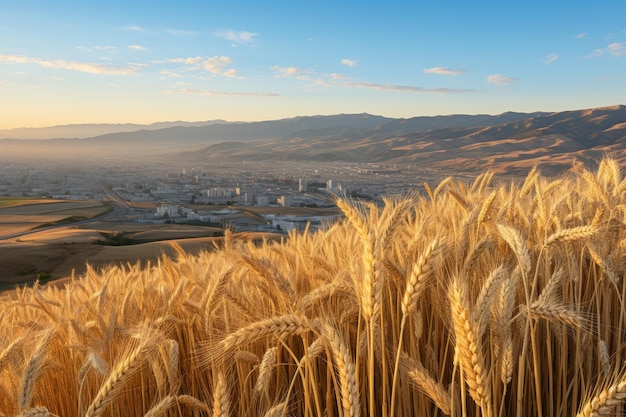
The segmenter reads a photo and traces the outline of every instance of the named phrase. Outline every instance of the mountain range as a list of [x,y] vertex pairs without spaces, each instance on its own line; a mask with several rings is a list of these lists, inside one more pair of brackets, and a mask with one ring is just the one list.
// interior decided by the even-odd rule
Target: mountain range
[[[252,160],[333,161],[409,164],[423,164],[456,172],[482,171],[487,167],[497,172],[514,173],[537,164],[548,170],[560,171],[578,163],[588,163],[608,154],[626,164],[626,106],[616,106],[560,112],[508,113],[497,115],[457,115],[396,119],[366,114],[344,114],[329,116],[310,116],[262,122],[169,122],[163,125],[92,125],[96,129],[126,126],[129,131],[108,133],[84,138],[35,140],[0,139],[1,154],[32,155],[40,154],[48,156],[74,154],[115,156],[139,153],[144,156],[175,158],[190,162],[213,160],[228,161]],[[90,125],[80,125],[84,131]]]

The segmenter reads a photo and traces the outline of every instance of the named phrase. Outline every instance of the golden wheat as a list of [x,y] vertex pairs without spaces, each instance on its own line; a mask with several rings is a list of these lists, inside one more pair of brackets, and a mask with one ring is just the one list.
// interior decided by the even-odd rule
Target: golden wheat
[[347,219],[316,233],[292,233],[280,242],[243,240],[230,232],[211,250],[191,257],[175,246],[176,258],[163,257],[155,264],[132,264],[93,269],[62,284],[19,288],[0,299],[0,416],[207,416],[405,416],[420,415],[558,417],[611,415],[619,412],[626,395],[623,365],[626,358],[626,184],[617,162],[606,159],[594,173],[584,169],[558,179],[547,179],[535,168],[521,181],[493,182],[493,174],[480,175],[472,184],[448,178],[421,197],[385,198],[378,203],[337,200]]

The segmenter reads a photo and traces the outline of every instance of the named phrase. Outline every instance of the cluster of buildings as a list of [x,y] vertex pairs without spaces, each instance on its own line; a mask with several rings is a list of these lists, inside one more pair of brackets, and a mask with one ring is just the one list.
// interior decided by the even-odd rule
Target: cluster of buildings
[[199,222],[234,231],[257,231],[288,232],[294,230],[302,231],[307,228],[313,232],[335,222],[339,216],[339,214],[306,216],[302,215],[272,214],[258,214],[244,209],[228,208],[217,210],[206,210],[192,209],[184,206],[172,205],[162,205],[157,208],[152,219],[143,218],[143,221],[158,222],[177,222],[181,223],[194,222]]

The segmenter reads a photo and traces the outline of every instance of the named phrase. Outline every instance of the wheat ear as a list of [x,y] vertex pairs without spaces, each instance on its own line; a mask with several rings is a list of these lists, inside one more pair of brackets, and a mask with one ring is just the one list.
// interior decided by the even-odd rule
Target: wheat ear
[[331,348],[335,365],[339,375],[341,396],[344,416],[359,417],[361,414],[359,393],[356,380],[355,367],[352,357],[349,350],[338,331],[331,324],[323,324],[322,331]]
[[34,391],[34,387],[42,371],[42,366],[46,353],[46,346],[52,331],[47,331],[36,346],[31,357],[28,362],[22,378],[22,382],[18,404],[21,411],[25,410],[31,403]]
[[274,317],[256,322],[239,329],[227,336],[221,343],[225,353],[236,346],[252,342],[268,335],[273,335],[280,338],[292,334],[301,333],[310,329],[310,325],[305,317],[295,314],[289,314],[281,316]]
[[477,337],[477,330],[474,326],[475,321],[469,307],[466,291],[459,278],[453,280],[449,293],[449,298],[456,343],[456,349],[458,356],[469,390],[470,394],[474,401],[484,409],[489,406],[490,394],[485,359],[482,352],[480,340]]
[[177,397],[172,395],[168,395],[161,400],[145,413],[143,417],[155,417],[165,415],[166,411],[170,408],[177,403]]
[[554,243],[564,241],[570,241],[584,239],[594,235],[598,230],[596,226],[590,225],[575,227],[562,230],[556,232],[549,236],[543,246],[548,246]]
[[277,347],[272,347],[266,351],[262,358],[261,363],[259,367],[259,374],[253,390],[257,393],[266,392],[270,385],[270,381],[273,374],[273,370],[276,365],[277,361]]
[[626,397],[626,379],[622,379],[616,383],[604,389],[585,403],[576,417],[596,417],[613,415],[617,406],[619,406]]
[[27,410],[20,414],[20,417],[58,417],[57,415],[51,412],[45,407],[43,406],[39,406],[41,407],[34,407]]
[[415,305],[425,285],[426,281],[431,274],[432,270],[429,260],[441,250],[441,241],[439,238],[435,238],[424,251],[413,265],[409,279],[407,282],[401,304],[401,309],[404,317],[405,316],[415,310]]
[[264,417],[279,417],[283,416],[287,403],[288,402],[284,401],[270,408],[264,415]]
[[368,322],[374,313],[374,274],[375,268],[374,245],[370,238],[368,228],[361,213],[355,207],[340,199],[335,202],[353,226],[358,233],[364,246],[364,252],[362,258],[363,267],[362,280],[356,287],[360,297],[360,306],[364,317]]
[[403,374],[408,375],[410,381],[418,387],[423,393],[429,397],[442,412],[447,415],[451,415],[451,406],[452,402],[450,393],[441,383],[437,382],[423,366],[417,361],[409,357],[405,352],[401,352],[400,357],[400,368]]
[[216,379],[217,379],[214,389],[213,398],[213,417],[226,417],[230,415],[230,400],[228,390],[226,384],[226,380],[225,375],[221,372],[219,372]]
[[489,276],[484,282],[475,304],[475,310],[477,314],[475,318],[475,326],[477,329],[477,338],[480,339],[484,334],[486,330],[489,316],[490,316],[491,304],[500,285],[500,283],[504,276],[505,269],[501,264],[491,272]]
[[210,412],[210,408],[208,405],[192,396],[186,395],[180,395],[177,397],[177,401],[182,404],[184,404],[195,409],[201,410],[208,414]]
[[523,274],[528,274],[531,269],[531,258],[526,244],[517,230],[509,226],[498,223],[497,227],[499,232],[502,237],[512,249],[517,258]]
[[142,336],[138,345],[122,360],[117,363],[91,403],[84,417],[98,417],[112,401],[114,397],[122,388],[124,383],[133,373],[139,369],[146,355],[152,348],[152,337],[148,336],[146,337]]

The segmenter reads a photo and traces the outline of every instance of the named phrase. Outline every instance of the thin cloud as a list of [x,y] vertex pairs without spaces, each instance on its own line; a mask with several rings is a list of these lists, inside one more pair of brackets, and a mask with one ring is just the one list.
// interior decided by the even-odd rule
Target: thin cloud
[[46,68],[50,68],[70,70],[94,74],[119,75],[129,75],[134,74],[137,72],[135,67],[123,67],[109,66],[97,63],[89,63],[73,61],[68,61],[59,59],[53,61],[30,57],[17,55],[0,55],[0,62],[5,62],[21,64],[34,64]]
[[168,77],[177,78],[182,78],[182,75],[176,72],[166,69],[160,71],[160,74]]
[[136,32],[153,35],[155,34],[155,32],[148,30],[136,25],[129,25],[121,28],[124,30]]
[[200,35],[200,32],[194,31],[183,30],[173,29],[167,29],[168,33],[175,36],[192,37]]
[[341,60],[341,64],[350,67],[354,67],[357,65],[357,61],[345,58]]
[[512,83],[518,80],[514,78],[505,77],[498,73],[499,74],[488,75],[487,78],[487,83],[492,84],[498,86],[504,86]]
[[198,57],[176,58],[170,58],[162,60],[153,60],[152,62],[153,64],[170,63],[177,63],[189,65],[197,65],[202,61],[203,57],[198,56]]
[[590,57],[594,57],[608,55],[615,57],[619,57],[626,54],[626,42],[616,42],[608,45],[604,48],[594,50]]
[[216,36],[225,39],[241,44],[255,42],[255,37],[259,34],[245,31],[237,31],[229,29],[221,31],[215,33]]
[[117,48],[113,46],[104,45],[102,46],[90,46],[92,47],[78,46],[77,48],[84,51],[88,52],[101,51],[113,51]]
[[140,51],[144,51],[148,50],[143,46],[139,45],[130,45],[129,44],[128,49]]
[[276,97],[280,94],[272,93],[265,93],[243,92],[229,92],[225,91],[203,90],[196,89],[182,88],[182,89],[166,91],[165,94],[195,95],[208,96],[235,96],[258,97]]
[[547,55],[544,59],[545,64],[549,65],[559,59],[559,55],[555,53],[554,53]]
[[300,74],[303,71],[295,67],[286,67],[274,66],[270,68],[270,69],[275,72],[276,76],[281,78],[293,76]]
[[232,59],[227,56],[202,57],[198,56],[197,57],[177,58],[173,58],[162,60],[155,60],[151,62],[155,64],[172,63],[185,65],[184,69],[188,71],[195,71],[204,70],[214,74],[218,74],[232,78],[237,76],[237,70],[230,68],[225,68],[232,64]]
[[461,69],[453,69],[445,67],[434,67],[432,68],[427,68],[423,70],[424,73],[429,74],[448,75],[453,76],[457,76],[465,73],[468,71]]
[[361,88],[384,91],[400,92],[421,93],[452,94],[450,93],[464,93],[475,92],[475,90],[469,89],[432,88],[427,88],[414,86],[394,85],[380,84],[364,82],[347,82],[339,84],[348,87]]
[[586,32],[582,32],[578,34],[575,37],[575,39],[582,39],[586,37],[587,37],[587,33]]

